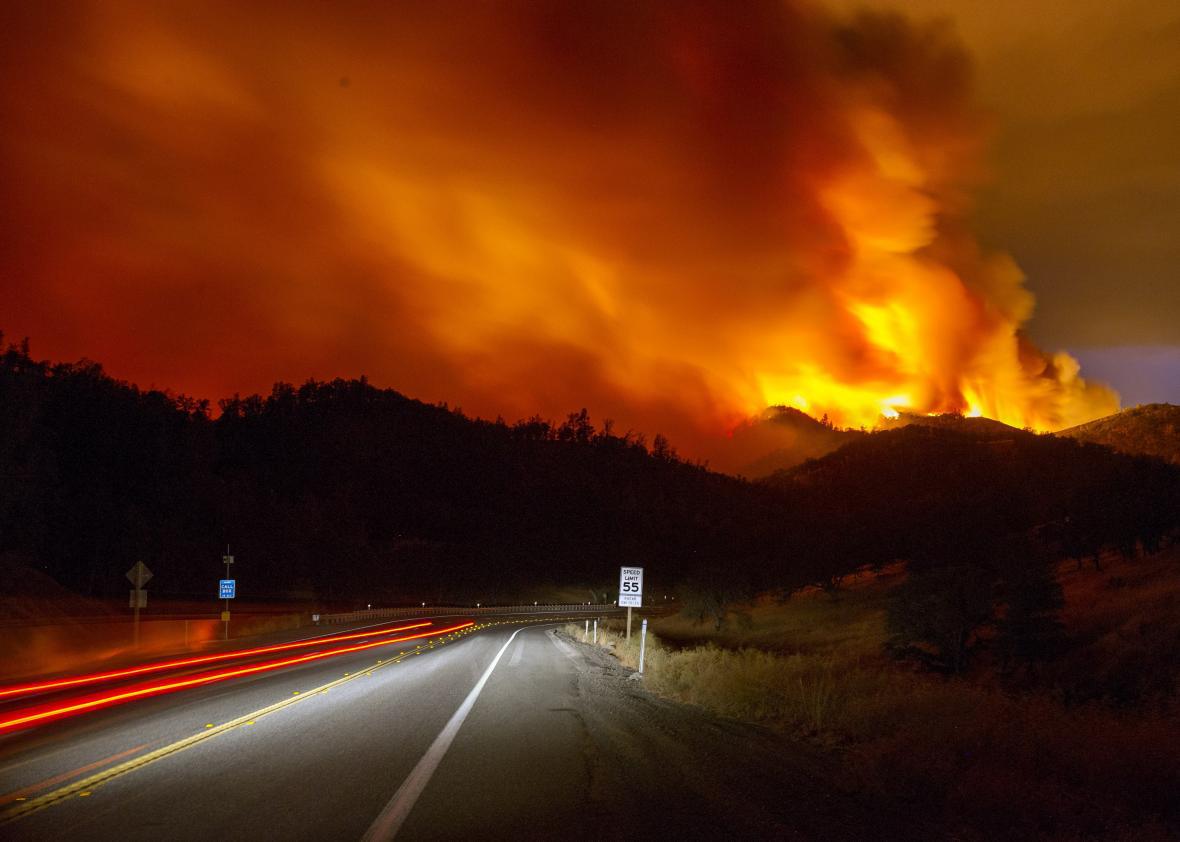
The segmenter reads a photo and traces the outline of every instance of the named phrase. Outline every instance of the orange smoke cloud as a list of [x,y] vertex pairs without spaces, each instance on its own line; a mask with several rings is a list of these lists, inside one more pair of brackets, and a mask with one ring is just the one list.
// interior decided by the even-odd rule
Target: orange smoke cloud
[[584,405],[627,426],[669,433],[690,455],[717,455],[720,433],[771,404],[789,404],[847,425],[869,425],[898,411],[961,411],[1046,430],[1071,425],[1117,409],[1116,395],[1081,379],[1071,357],[1041,353],[1020,335],[1033,303],[1012,260],[980,250],[966,224],[986,125],[970,100],[970,62],[943,29],[880,15],[842,19],[807,4],[740,4],[283,4],[28,5],[4,9],[3,50],[17,70],[3,80],[3,268],[4,330],[33,336],[42,353],[102,358],[116,375],[209,396],[266,388],[272,380],[359,374],[427,400],[449,400],[482,415],[560,414]]

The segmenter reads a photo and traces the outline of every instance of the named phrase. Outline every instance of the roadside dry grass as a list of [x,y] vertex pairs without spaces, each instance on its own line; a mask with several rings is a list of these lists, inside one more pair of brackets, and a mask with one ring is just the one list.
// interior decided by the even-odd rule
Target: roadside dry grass
[[[681,647],[670,646],[658,636],[649,632],[645,662],[646,684],[656,692],[730,717],[788,728],[831,742],[856,719],[874,716],[874,709],[893,694],[905,694],[906,682],[883,671],[876,652],[869,658],[857,646],[846,652],[828,651],[785,654],[747,646],[733,649],[711,643]],[[626,640],[620,623],[611,622],[600,629],[599,644],[611,650],[624,665],[637,669],[639,653],[639,633]],[[583,628],[568,626],[567,634],[581,640]],[[873,727],[868,722],[857,729]]]
[[721,631],[714,631],[710,624],[698,624],[681,614],[657,618],[652,621],[652,629],[664,639],[679,645],[709,642],[732,648],[748,646],[789,653],[857,655],[867,657],[879,657],[886,637],[884,624],[887,588],[902,577],[900,569],[892,568],[881,576],[864,575],[849,579],[846,587],[833,598],[814,588],[795,595],[785,604],[769,596],[733,609]]
[[[1030,689],[1015,693],[986,671],[964,681],[926,674],[888,659],[882,652],[885,597],[894,580],[861,581],[834,600],[822,593],[804,593],[781,604],[766,599],[745,607],[742,618],[717,634],[680,616],[654,620],[647,644],[645,684],[656,693],[738,719],[760,723],[817,742],[841,757],[860,788],[940,822],[950,835],[963,839],[1180,839],[1180,722],[1171,711],[1171,695],[1160,692],[1178,672],[1175,634],[1180,623],[1180,563],[1170,557],[1072,575],[1063,568],[1067,624],[1076,645]],[[1069,677],[1071,687],[1118,680],[1118,655],[1143,650],[1136,667],[1166,673],[1131,706],[1091,695],[1070,705],[1060,682]],[[609,623],[599,638],[626,666],[637,666],[639,635],[626,642],[618,622]],[[570,626],[566,633],[581,640],[582,627]],[[1149,643],[1139,646],[1140,624]]]

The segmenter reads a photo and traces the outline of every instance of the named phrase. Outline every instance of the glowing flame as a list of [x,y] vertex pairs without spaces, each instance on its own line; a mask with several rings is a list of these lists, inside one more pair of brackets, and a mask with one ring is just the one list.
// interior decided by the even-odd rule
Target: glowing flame
[[451,401],[487,417],[560,416],[583,405],[630,428],[670,434],[684,452],[717,458],[723,432],[771,405],[790,405],[839,425],[868,426],[901,413],[962,412],[1044,430],[1071,425],[1118,409],[1114,393],[1083,381],[1069,355],[1041,353],[1021,335],[1034,303],[1011,259],[982,251],[967,228],[988,122],[972,104],[969,61],[945,28],[874,14],[843,19],[814,5],[786,1],[738,4],[477,4],[458,16],[444,4],[378,4],[343,12],[310,4],[277,16],[260,3],[156,8],[149,21],[117,4],[92,3],[85,15],[31,22],[9,40],[37,46],[38,86],[34,97],[20,75],[10,81],[21,104],[4,125],[9,214],[27,227],[0,259],[1,298],[18,302],[19,328],[36,336],[88,331],[68,347],[94,349],[121,376],[214,397],[307,376],[368,375],[420,398]]
[[[1070,357],[1041,354],[1019,333],[1033,306],[1019,270],[1003,255],[983,254],[965,228],[966,193],[973,181],[984,122],[971,106],[961,52],[936,31],[867,16],[844,25],[795,11],[787,29],[772,21],[788,51],[801,32],[837,38],[829,62],[756,80],[785,96],[812,85],[804,128],[779,128],[755,119],[752,131],[776,132],[782,145],[766,162],[746,159],[751,140],[739,136],[725,161],[696,161],[715,170],[703,174],[678,167],[688,136],[700,141],[701,125],[690,120],[677,135],[640,123],[627,146],[601,145],[582,137],[566,137],[576,176],[544,149],[546,130],[523,141],[543,165],[510,164],[511,176],[468,147],[461,156],[479,175],[452,173],[441,190],[435,161],[416,172],[369,153],[334,158],[324,173],[344,206],[355,208],[369,242],[389,249],[451,292],[422,298],[436,342],[505,394],[529,393],[534,382],[547,399],[571,387],[606,393],[605,406],[656,404],[691,417],[697,426],[731,425],[774,405],[790,405],[839,425],[868,426],[906,411],[984,415],[1021,427],[1054,430],[1118,409],[1114,393],[1082,382]],[[691,113],[716,107],[714,97],[729,97],[753,110],[747,90],[725,87],[724,67],[735,60],[724,16],[705,16],[671,51],[672,94]],[[772,175],[783,182],[779,191],[740,186]],[[526,90],[520,103],[522,122],[537,129]],[[585,107],[584,92],[570,89],[570,108]],[[730,205],[714,209],[709,190],[725,195]],[[567,376],[569,365],[586,367],[590,376]],[[810,145],[839,149],[812,158]],[[602,184],[585,184],[582,166]],[[727,215],[758,233],[747,236]],[[550,184],[535,180],[541,170],[553,177]],[[810,210],[795,215],[792,201]]]

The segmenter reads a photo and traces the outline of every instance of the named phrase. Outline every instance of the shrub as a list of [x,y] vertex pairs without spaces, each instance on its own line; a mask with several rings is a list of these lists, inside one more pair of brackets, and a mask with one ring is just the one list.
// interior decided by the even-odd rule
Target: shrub
[[964,669],[978,641],[978,633],[993,617],[992,575],[975,565],[947,566],[912,569],[907,580],[894,589],[889,602],[887,620],[892,650],[900,655],[914,655],[931,664],[952,673],[959,673]]

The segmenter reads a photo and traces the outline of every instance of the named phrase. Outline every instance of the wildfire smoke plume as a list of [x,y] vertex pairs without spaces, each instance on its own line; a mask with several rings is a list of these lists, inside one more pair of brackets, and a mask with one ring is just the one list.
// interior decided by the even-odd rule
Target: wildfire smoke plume
[[982,250],[969,232],[970,192],[979,180],[988,120],[972,103],[969,61],[946,27],[881,15],[838,16],[817,6],[777,1],[764,3],[248,4],[16,4],[5,10],[5,52],[22,70],[3,81],[5,226],[23,234],[0,245],[0,291],[16,313],[4,328],[29,333],[55,352],[100,355],[122,376],[209,396],[265,387],[272,379],[368,372],[374,379],[426,399],[449,399],[485,415],[558,414],[585,404],[630,426],[667,432],[692,455],[715,455],[721,433],[771,405],[786,404],[844,425],[869,425],[899,412],[964,412],[1044,430],[1073,425],[1117,409],[1115,394],[1081,379],[1069,355],[1042,353],[1021,335],[1034,302],[1012,260]]

